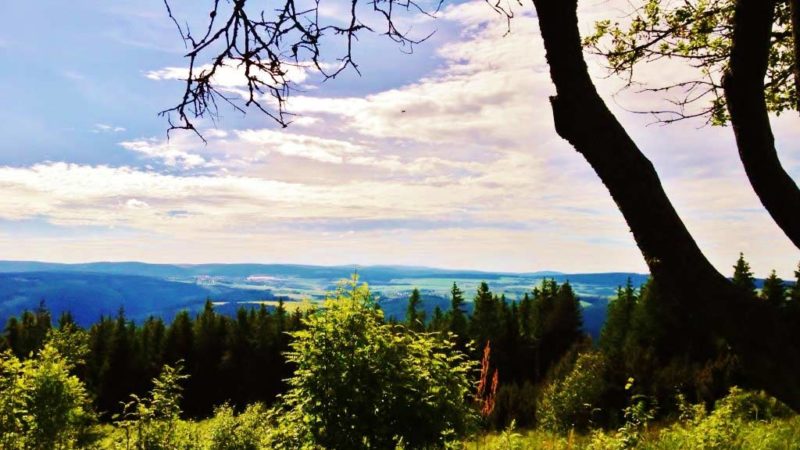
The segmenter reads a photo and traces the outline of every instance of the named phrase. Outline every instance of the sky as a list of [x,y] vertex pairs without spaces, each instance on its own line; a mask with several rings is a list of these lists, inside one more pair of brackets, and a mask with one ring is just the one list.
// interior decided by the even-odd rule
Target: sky
[[[168,123],[156,113],[174,105],[182,93],[185,49],[160,0],[42,0],[34,2],[2,2],[0,17],[0,259],[72,262],[133,260],[170,263],[245,262],[324,264],[393,264],[504,271],[558,270],[568,272],[647,271],[630,231],[605,188],[583,158],[555,134],[548,98],[553,93],[532,6],[518,7],[511,28],[481,0],[449,4],[434,19],[416,14],[402,17],[399,24],[419,36],[436,33],[410,54],[383,36],[363,34],[354,51],[361,75],[351,70],[327,82],[310,70],[298,69],[290,75],[297,85],[286,106],[297,118],[284,130],[255,109],[244,115],[222,107],[218,121],[197,121],[207,145],[189,132],[167,134]],[[701,119],[665,126],[632,111],[664,108],[666,98],[621,90],[621,80],[608,76],[599,59],[589,56],[589,66],[601,94],[659,172],[668,195],[706,255],[719,270],[728,275],[741,250],[760,277],[772,269],[790,279],[800,254],[765,212],[744,175],[730,127],[706,127]],[[800,116],[785,114],[772,119],[781,161],[796,181],[800,178]],[[581,1],[581,31],[589,33],[596,19],[624,17],[626,0]],[[205,20],[210,1],[179,0],[172,3],[177,17],[196,27]],[[679,64],[644,67],[645,78],[660,81],[691,75],[690,69]],[[346,2],[323,0],[320,13],[325,20],[341,22]],[[219,77],[218,84],[234,95],[241,90],[242,76],[233,69]],[[323,58],[334,64],[339,44],[332,42]]]

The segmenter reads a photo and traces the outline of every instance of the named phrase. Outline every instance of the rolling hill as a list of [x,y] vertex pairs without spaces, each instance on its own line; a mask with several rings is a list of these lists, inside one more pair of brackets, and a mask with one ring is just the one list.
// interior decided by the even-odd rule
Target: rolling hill
[[319,301],[336,286],[337,282],[357,271],[361,280],[367,282],[389,317],[402,318],[410,290],[419,288],[423,296],[423,306],[430,313],[437,306],[446,311],[449,307],[449,289],[455,281],[466,293],[468,300],[481,281],[486,281],[494,292],[505,294],[509,300],[518,299],[545,278],[553,278],[560,282],[569,281],[581,299],[586,329],[596,336],[604,319],[608,299],[630,277],[635,286],[644,283],[648,275],[629,273],[603,273],[567,274],[556,272],[506,273],[396,266],[323,266],[276,264],[209,264],[189,265],[151,264],[136,262],[103,262],[79,264],[67,264],[25,261],[0,261],[0,320],[38,306],[41,301],[56,315],[69,309],[81,324],[93,323],[100,315],[113,315],[123,307],[127,317],[138,321],[155,314],[169,320],[178,310],[198,311],[207,299],[213,300],[223,312],[232,312],[239,306],[280,299],[290,302],[305,300]]

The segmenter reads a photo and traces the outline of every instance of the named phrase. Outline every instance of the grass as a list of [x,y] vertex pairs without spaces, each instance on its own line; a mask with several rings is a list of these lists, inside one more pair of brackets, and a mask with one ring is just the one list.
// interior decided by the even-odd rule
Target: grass
[[653,426],[641,434],[637,442],[626,443],[613,431],[597,431],[587,434],[570,433],[566,436],[538,430],[517,431],[509,430],[502,432],[486,434],[463,442],[461,449],[466,450],[613,450],[621,449],[668,450],[702,449],[717,450],[800,450],[800,416],[794,416],[789,418],[766,421],[706,421],[692,425],[678,423]]

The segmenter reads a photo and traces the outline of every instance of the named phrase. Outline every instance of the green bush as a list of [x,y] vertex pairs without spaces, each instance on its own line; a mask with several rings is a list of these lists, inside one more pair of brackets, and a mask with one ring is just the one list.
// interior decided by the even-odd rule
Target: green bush
[[451,342],[436,335],[411,332],[400,326],[385,323],[382,311],[375,304],[365,284],[359,285],[355,277],[351,282],[341,284],[334,297],[326,301],[323,308],[312,313],[305,320],[306,330],[295,332],[288,358],[297,368],[289,382],[290,390],[283,398],[282,408],[272,412],[271,448],[313,448],[317,446],[334,449],[351,449],[440,446],[465,434],[475,422],[475,414],[469,397],[472,386],[471,380],[475,367]]
[[78,378],[70,374],[73,363],[59,353],[55,346],[49,342],[34,356],[22,362],[9,351],[0,354],[0,448],[11,450],[22,449],[71,449],[88,447],[93,439],[90,430],[95,418],[84,386]]
[[160,375],[153,381],[154,386],[150,393],[147,397],[141,398],[135,395],[131,395],[131,401],[124,405],[124,409],[120,420],[116,426],[121,430],[116,444],[117,448],[128,450],[192,450],[201,448],[201,442],[194,425],[180,420],[180,404],[182,389],[179,383],[188,376],[182,374],[180,366],[176,367],[165,365]]
[[257,450],[264,447],[261,441],[268,431],[267,426],[269,422],[266,408],[262,404],[249,405],[243,413],[236,415],[232,408],[226,404],[217,408],[214,416],[207,425],[207,439],[206,450]]
[[[703,405],[690,405],[679,399],[682,412],[682,420],[662,433],[661,441],[671,445],[698,448],[717,449],[748,448],[743,444],[753,431],[762,431],[767,427],[754,427],[754,425],[763,425],[763,422],[790,415],[791,411],[783,404],[761,392],[749,392],[733,386],[727,396],[717,401],[713,410],[709,413]],[[772,448],[766,445],[769,437],[765,435],[755,448]]]
[[[627,423],[614,434],[596,430],[591,437],[590,450],[612,450],[638,448],[647,449],[740,449],[744,450],[757,449],[800,449],[800,418],[792,414],[785,406],[761,392],[749,392],[733,387],[728,395],[717,402],[713,410],[709,412],[703,404],[688,404],[680,394],[678,400],[681,411],[680,420],[657,433],[630,433],[629,430],[641,431],[642,415],[629,407],[626,411]],[[652,416],[646,415],[644,423]]]
[[606,363],[603,354],[596,352],[586,352],[579,355],[572,369],[565,377],[556,379],[546,386],[537,407],[537,417],[541,426],[545,429],[557,432],[565,432],[572,429],[583,430],[588,428],[592,422],[592,417],[598,410],[601,398],[606,391],[604,372],[606,367]]

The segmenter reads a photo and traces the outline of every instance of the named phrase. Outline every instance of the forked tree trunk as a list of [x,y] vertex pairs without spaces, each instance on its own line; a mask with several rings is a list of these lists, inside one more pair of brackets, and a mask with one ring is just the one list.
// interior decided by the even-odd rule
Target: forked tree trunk
[[551,97],[556,132],[584,156],[606,186],[627,222],[651,272],[669,292],[684,314],[687,323],[708,327],[708,331],[724,338],[740,356],[743,368],[751,383],[768,391],[796,409],[800,410],[800,374],[796,348],[783,340],[788,334],[772,310],[740,293],[706,259],[670,202],[651,163],[642,153],[599,96],[589,75],[582,51],[577,18],[577,0],[534,0],[551,76],[558,95]]
[[776,4],[774,0],[737,0],[734,17],[733,38],[729,68],[723,79],[724,90],[740,157],[751,185],[770,215],[795,245],[800,249],[800,190],[781,165],[776,150],[764,93],[764,82],[769,62],[770,38]]

